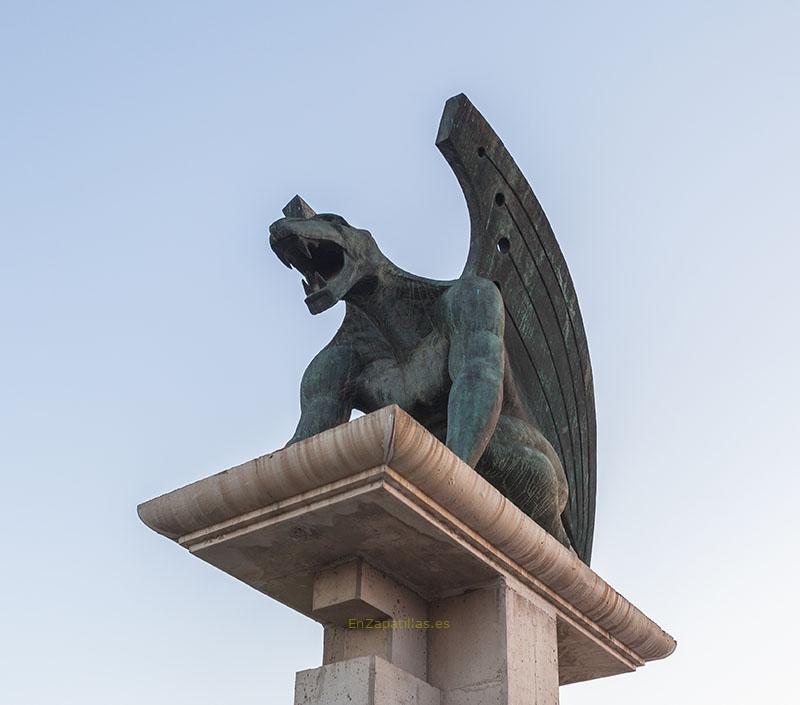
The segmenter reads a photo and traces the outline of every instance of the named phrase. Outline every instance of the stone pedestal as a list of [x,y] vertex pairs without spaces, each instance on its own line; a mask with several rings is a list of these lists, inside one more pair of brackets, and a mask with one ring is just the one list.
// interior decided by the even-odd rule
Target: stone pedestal
[[551,705],[558,702],[558,685],[633,671],[649,660],[663,658],[675,650],[674,640],[397,407],[388,407],[283,450],[264,456],[140,505],[139,514],[147,526],[179,543],[197,556],[324,625],[323,665],[297,674],[295,705]]

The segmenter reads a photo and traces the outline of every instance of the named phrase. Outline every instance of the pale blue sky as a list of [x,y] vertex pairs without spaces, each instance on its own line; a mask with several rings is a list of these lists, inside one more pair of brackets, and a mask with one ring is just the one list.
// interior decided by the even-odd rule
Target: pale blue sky
[[457,277],[467,252],[467,213],[456,182],[433,143],[443,100],[463,90],[490,120],[532,183],[557,233],[573,274],[585,318],[596,381],[599,443],[598,505],[593,568],[678,638],[677,654],[634,675],[562,688],[562,703],[791,702],[796,698],[795,657],[798,522],[798,267],[800,120],[800,6],[785,2],[449,2],[445,3],[47,2],[0,2],[0,469],[5,502],[0,522],[4,543],[0,613],[0,701],[14,705],[183,705],[291,704],[294,671],[319,665],[322,635],[318,626],[201,562],[140,524],[134,506],[145,499],[281,446],[294,430],[301,370],[339,325],[341,307],[313,319],[304,308],[300,281],[267,250],[266,228],[296,191],[318,210],[335,211],[371,231],[390,258],[415,273],[440,278]]

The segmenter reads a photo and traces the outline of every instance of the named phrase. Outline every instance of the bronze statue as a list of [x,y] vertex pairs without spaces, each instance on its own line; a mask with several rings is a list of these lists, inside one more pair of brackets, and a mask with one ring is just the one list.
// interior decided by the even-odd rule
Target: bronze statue
[[352,226],[340,215],[315,213],[298,195],[284,209],[285,217],[270,226],[270,245],[284,264],[303,273],[306,305],[314,315],[344,300],[347,315],[336,335],[308,366],[301,384],[301,417],[290,445],[348,420],[354,408],[367,413],[393,403],[404,409],[546,530],[589,564],[591,554],[595,498],[595,414],[592,377],[586,338],[574,288],[555,236],[532,190],[497,135],[465,95],[457,95],[446,102],[436,143],[458,178],[467,201],[471,223],[470,251],[462,277],[451,282],[426,279],[400,270],[381,253],[369,232]]

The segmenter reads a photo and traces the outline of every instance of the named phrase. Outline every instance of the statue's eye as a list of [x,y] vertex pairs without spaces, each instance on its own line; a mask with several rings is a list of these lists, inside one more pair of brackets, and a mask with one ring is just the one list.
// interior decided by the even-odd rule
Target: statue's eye
[[341,226],[349,226],[346,220],[340,216],[336,214],[330,214],[324,213],[322,214],[317,214],[316,218]]

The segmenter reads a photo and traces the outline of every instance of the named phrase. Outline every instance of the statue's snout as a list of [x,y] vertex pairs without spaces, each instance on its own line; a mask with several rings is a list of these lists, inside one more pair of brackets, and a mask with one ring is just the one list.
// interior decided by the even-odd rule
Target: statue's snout
[[272,223],[269,227],[270,243],[272,244],[292,235],[295,234],[291,226],[290,218],[282,218]]

